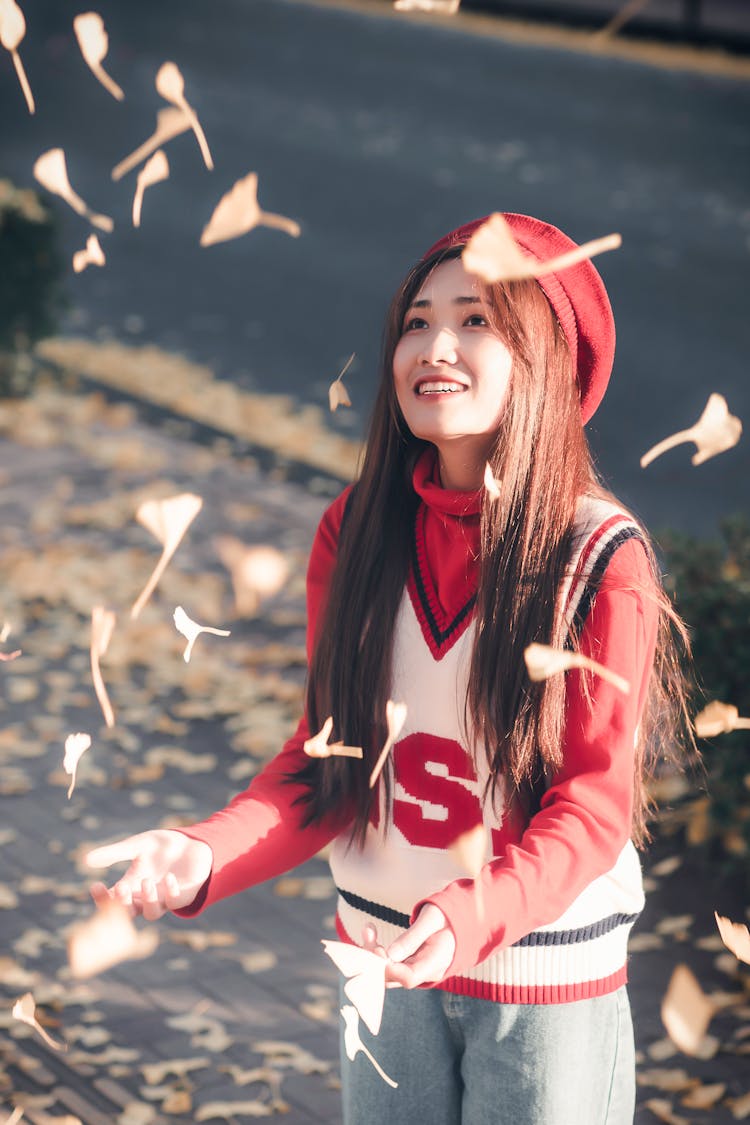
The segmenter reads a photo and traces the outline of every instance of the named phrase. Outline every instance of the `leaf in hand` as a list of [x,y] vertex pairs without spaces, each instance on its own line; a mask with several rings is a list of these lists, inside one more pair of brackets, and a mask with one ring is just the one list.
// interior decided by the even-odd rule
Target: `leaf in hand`
[[188,641],[183,655],[185,662],[189,662],[195,641],[201,633],[206,633],[224,637],[232,635],[230,631],[197,624],[187,614],[181,606],[177,606],[173,615],[174,624],[177,629]]
[[46,190],[58,195],[74,210],[98,228],[108,232],[113,231],[114,223],[110,217],[93,213],[82,199],[74,192],[69,182],[64,151],[59,147],[44,152],[36,161],[33,168],[33,174]]
[[370,776],[369,787],[373,788],[385,764],[388,754],[399,735],[405,722],[407,714],[407,708],[405,703],[388,700],[386,704],[387,736],[386,741]]
[[702,414],[698,421],[693,427],[676,433],[658,443],[640,458],[640,467],[645,468],[660,455],[682,443],[691,441],[695,443],[697,451],[690,460],[696,466],[736,445],[739,441],[742,431],[742,423],[739,418],[730,414],[726,400],[722,395],[712,392]]
[[151,955],[158,945],[158,932],[153,926],[138,932],[133,924],[128,908],[117,900],[109,899],[97,903],[96,912],[72,930],[68,940],[68,960],[72,974],[77,979],[88,979],[126,960],[141,959]]
[[134,227],[140,227],[140,222],[143,198],[146,188],[154,185],[167,179],[169,175],[169,164],[165,153],[160,148],[150,158],[138,174],[132,210],[132,219]]
[[102,18],[97,12],[81,13],[73,19],[74,31],[83,57],[95,76],[110,94],[118,100],[124,100],[124,93],[118,84],[106,73],[101,64],[106,57],[109,47],[109,42]]
[[100,661],[106,652],[110,641],[116,620],[116,615],[102,606],[95,606],[92,611],[92,616],[90,650],[90,662],[95,692],[103,713],[107,727],[113,727],[115,723],[114,714],[100,669]]
[[86,269],[90,265],[95,265],[101,267],[106,264],[106,259],[98,238],[95,234],[91,234],[87,239],[85,249],[76,251],[73,256],[72,263],[74,272],[79,273]]
[[694,718],[694,729],[699,738],[710,738],[739,729],[750,729],[750,718],[740,718],[737,707],[718,701],[714,701],[709,704]]
[[68,735],[65,741],[63,767],[66,773],[71,774],[71,780],[67,795],[69,800],[75,788],[77,764],[82,756],[91,746],[91,739],[88,734],[80,732],[75,734]]
[[559,649],[534,642],[524,650],[524,657],[529,677],[533,682],[540,682],[552,676],[571,669],[587,669],[613,685],[617,690],[627,695],[631,691],[629,682],[601,664],[582,654]]
[[341,973],[348,978],[344,991],[373,1035],[378,1035],[381,1024],[385,993],[385,975],[388,964],[388,960],[374,952],[346,942],[323,940],[322,944],[326,953],[333,961]]
[[745,924],[731,922],[729,918],[722,916],[715,912],[715,919],[724,945],[741,961],[750,964],[750,932]]
[[26,34],[26,23],[22,12],[15,0],[0,0],[0,44],[10,52],[28,109],[32,115],[35,111],[35,103],[26,74],[17,49]]
[[215,546],[220,559],[230,573],[235,600],[235,608],[238,615],[249,617],[256,614],[262,601],[275,595],[282,589],[289,575],[289,564],[284,554],[275,547],[268,545],[249,546],[234,537],[223,536],[216,539]]
[[334,382],[332,382],[329,388],[329,404],[331,412],[335,412],[339,405],[344,406],[351,407],[351,402],[347,391],[342,381],[344,375],[352,364],[356,353],[352,353]]
[[489,283],[541,277],[553,272],[559,272],[604,251],[615,249],[621,245],[621,235],[613,234],[588,242],[566,253],[541,262],[525,253],[516,241],[508,223],[500,213],[494,213],[472,235],[461,254],[465,269]]
[[15,1002],[12,1009],[12,1016],[22,1022],[27,1024],[36,1030],[47,1044],[47,1045],[56,1050],[64,1050],[66,1046],[51,1038],[35,1017],[36,1006],[32,994],[28,992]]
[[149,500],[141,504],[136,513],[136,518],[162,545],[164,551],[144,589],[131,609],[131,618],[136,619],[148,600],[190,525],[201,509],[203,502],[201,497],[190,493],[184,493],[162,500]]
[[674,970],[661,1006],[662,1021],[672,1042],[686,1054],[699,1057],[710,1057],[714,1041],[705,1034],[715,1010],[712,1001],[705,995],[691,970],[685,964],[679,964]]
[[309,757],[325,758],[333,756],[343,756],[361,759],[363,755],[362,747],[346,746],[342,742],[328,743],[333,726],[333,719],[329,716],[319,732],[305,741],[302,746],[304,751]]
[[398,1088],[398,1083],[393,1080],[384,1072],[371,1053],[363,1043],[359,1034],[359,1017],[357,1011],[353,1006],[346,1005],[340,1009],[345,1023],[344,1040],[345,1050],[348,1058],[352,1062],[359,1052],[364,1053],[384,1081],[393,1088]]
[[111,174],[114,181],[118,181],[128,172],[162,145],[191,128],[190,120],[183,110],[172,107],[168,107],[158,111],[155,131],[142,145],[116,165]]
[[209,170],[213,170],[213,162],[205,135],[194,110],[188,103],[184,96],[184,81],[181,73],[174,62],[166,62],[160,67],[156,77],[156,88],[161,97],[175,106],[184,113],[190,125],[194,132],[206,165]]
[[301,232],[300,224],[283,216],[261,210],[257,199],[258,179],[257,173],[252,172],[236,182],[230,190],[219,201],[201,235],[200,245],[205,247],[241,236],[260,225],[282,230],[294,237],[298,237]]

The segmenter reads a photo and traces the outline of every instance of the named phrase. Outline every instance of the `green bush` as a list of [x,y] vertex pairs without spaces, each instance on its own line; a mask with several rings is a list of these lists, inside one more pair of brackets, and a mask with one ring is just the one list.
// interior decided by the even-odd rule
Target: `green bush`
[[58,244],[57,226],[54,216],[43,204],[34,189],[17,189],[9,180],[0,180],[0,345],[0,397],[22,393],[26,390],[31,376],[30,349],[37,340],[54,332],[63,304],[61,281],[63,270]]
[[[719,541],[703,541],[668,532],[659,537],[666,573],[665,583],[690,631],[693,649],[694,671],[704,698],[696,700],[696,710],[713,699],[736,706],[741,717],[750,717],[750,519],[741,514],[722,521]],[[721,859],[726,867],[742,871],[750,887],[750,731],[742,729],[699,742],[705,766],[705,794],[690,804],[685,822],[687,840],[707,850],[712,859]]]

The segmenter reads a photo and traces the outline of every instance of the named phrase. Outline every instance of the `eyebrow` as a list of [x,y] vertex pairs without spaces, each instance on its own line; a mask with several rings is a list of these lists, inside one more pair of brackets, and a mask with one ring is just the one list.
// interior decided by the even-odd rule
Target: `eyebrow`
[[[481,299],[475,296],[460,296],[453,299],[451,303],[455,305],[480,304]],[[432,306],[432,303],[429,299],[423,298],[411,302],[408,308],[427,308]]]

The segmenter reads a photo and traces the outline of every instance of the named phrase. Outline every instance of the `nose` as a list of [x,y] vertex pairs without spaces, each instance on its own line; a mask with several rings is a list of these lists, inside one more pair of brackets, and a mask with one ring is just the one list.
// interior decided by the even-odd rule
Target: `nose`
[[423,337],[421,350],[418,356],[418,361],[420,365],[430,366],[442,364],[453,365],[457,362],[457,354],[458,342],[455,332],[447,327],[438,327]]

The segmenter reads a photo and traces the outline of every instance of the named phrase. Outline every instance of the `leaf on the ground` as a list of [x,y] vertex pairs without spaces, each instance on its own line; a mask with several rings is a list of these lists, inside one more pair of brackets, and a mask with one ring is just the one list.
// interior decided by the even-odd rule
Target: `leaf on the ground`
[[147,188],[167,179],[170,171],[167,157],[162,149],[158,149],[149,159],[138,174],[132,208],[132,218],[133,226],[137,228],[140,226],[143,198]]
[[369,1050],[362,1041],[359,1032],[359,1016],[355,1007],[344,1005],[340,1011],[345,1023],[344,1038],[344,1046],[348,1059],[352,1062],[359,1052],[364,1053],[382,1079],[393,1088],[397,1088],[398,1084],[385,1073]]
[[304,1075],[321,1074],[327,1074],[331,1068],[331,1063],[317,1058],[308,1051],[297,1044],[284,1041],[269,1040],[257,1041],[252,1044],[252,1049],[263,1056],[265,1065],[292,1069]]
[[7,884],[0,884],[0,909],[15,909],[18,905],[18,897],[14,890]]
[[750,932],[747,926],[741,923],[734,923],[728,917],[720,916],[716,911],[714,914],[721,938],[724,944],[737,958],[745,963],[750,964]]
[[123,1109],[121,1113],[116,1119],[116,1125],[152,1125],[157,1116],[157,1112],[155,1107],[142,1102],[132,1101],[127,1104]]
[[36,161],[33,168],[33,174],[46,190],[61,197],[74,210],[98,228],[108,232],[113,231],[114,223],[110,217],[94,213],[74,191],[69,182],[65,156],[63,149],[54,147],[42,154]]
[[486,490],[492,500],[499,500],[501,495],[500,487],[500,483],[494,476],[489,461],[485,466],[483,481]]
[[67,794],[69,800],[75,787],[78,762],[82,756],[91,746],[91,737],[87,733],[80,732],[66,736],[64,747],[63,769],[72,777]]
[[672,1093],[684,1091],[693,1087],[699,1081],[693,1076],[689,1075],[685,1068],[661,1068],[657,1067],[645,1069],[639,1067],[636,1074],[636,1079],[639,1085],[651,1086],[663,1091]]
[[373,1035],[378,1035],[381,1024],[385,992],[385,974],[388,964],[388,960],[371,951],[352,944],[338,941],[323,940],[322,944],[326,953],[344,976],[348,978],[344,991]]
[[22,11],[15,0],[0,0],[0,43],[11,55],[20,85],[30,113],[35,114],[35,103],[28,79],[17,49],[26,34],[26,23]]
[[83,57],[95,76],[110,94],[118,100],[124,100],[124,93],[120,87],[104,69],[101,65],[109,50],[109,41],[101,16],[93,11],[75,16],[73,23],[74,31]]
[[191,121],[184,111],[169,106],[158,111],[155,131],[142,145],[118,164],[112,171],[112,179],[118,181],[124,175],[162,145],[191,128]]
[[706,1032],[715,1010],[714,1005],[704,993],[693,972],[684,964],[678,964],[674,970],[661,1005],[661,1013],[662,1021],[670,1038],[677,1047],[686,1054],[699,1057],[709,1057]]
[[151,748],[144,756],[148,764],[153,766],[172,767],[186,774],[209,773],[216,769],[217,761],[216,755],[208,752],[203,754],[194,754],[175,746],[164,745]]
[[669,876],[679,869],[683,862],[683,856],[674,855],[666,858],[653,865],[649,870],[650,874],[659,878]]
[[4,1125],[15,1125],[22,1120],[24,1112],[23,1108],[16,1106],[9,1117],[5,1119]]
[[206,138],[195,111],[187,102],[184,95],[184,81],[181,72],[173,62],[165,62],[160,68],[156,76],[156,88],[161,97],[175,106],[184,113],[194,132],[206,165],[209,170],[213,170],[213,162]]
[[644,1105],[654,1116],[658,1120],[666,1125],[690,1125],[690,1121],[683,1116],[676,1114],[673,1109],[671,1102],[666,1099],[654,1098],[646,1100]]
[[524,649],[524,657],[529,677],[533,682],[540,682],[550,677],[572,669],[586,669],[596,674],[611,684],[626,696],[630,691],[630,685],[628,681],[604,666],[581,653],[573,652],[538,643],[533,643]]
[[329,715],[320,731],[303,742],[303,750],[308,756],[318,758],[327,758],[333,756],[345,756],[360,759],[364,757],[362,747],[348,746],[339,741],[332,743],[328,742],[333,726],[333,719]]
[[139,523],[152,533],[162,546],[162,554],[152,574],[131,610],[131,618],[136,619],[147,602],[189,527],[202,508],[203,502],[201,497],[191,493],[183,493],[160,500],[149,500],[142,503],[136,511],[136,518]]
[[82,272],[91,264],[102,268],[106,263],[106,258],[96,234],[90,234],[87,239],[85,248],[74,252],[72,263],[74,272],[78,273]]
[[421,12],[452,15],[458,12],[460,5],[460,0],[394,0],[393,7],[397,11]]
[[721,394],[712,393],[697,423],[688,429],[680,431],[659,442],[641,457],[640,464],[643,469],[659,456],[679,444],[691,441],[695,443],[697,450],[690,461],[696,466],[736,445],[740,439],[742,431],[742,423],[739,418],[730,414],[726,400]]
[[116,615],[101,605],[95,605],[92,611],[90,646],[90,663],[95,692],[104,716],[107,727],[111,728],[115,725],[114,713],[102,675],[100,665],[100,660],[105,654],[109,645],[116,621]]
[[230,1122],[243,1115],[249,1117],[265,1117],[273,1115],[274,1111],[270,1104],[256,1099],[239,1102],[219,1101],[206,1103],[197,1109],[194,1116],[195,1121],[200,1122],[215,1119],[223,1119]]
[[47,1045],[56,1050],[66,1050],[65,1044],[58,1042],[50,1036],[38,1021],[35,1014],[36,1008],[35,1002],[31,993],[27,992],[14,1003],[11,1014],[16,1019],[27,1024],[37,1031]]
[[664,941],[662,937],[656,934],[649,932],[638,932],[630,936],[628,943],[628,951],[634,953],[643,952],[647,952],[664,947]]
[[386,704],[387,738],[369,778],[369,787],[373,788],[386,762],[389,753],[403,728],[407,715],[407,707],[405,703],[393,701],[389,699]]
[[735,1120],[744,1120],[750,1117],[750,1091],[742,1096],[726,1099],[726,1103],[730,1109]]
[[677,1049],[675,1045],[669,1037],[666,1037],[648,1044],[647,1052],[650,1058],[658,1062],[662,1062],[674,1057],[677,1053]]
[[739,729],[750,729],[750,718],[740,718],[737,706],[718,701],[714,701],[709,704],[695,717],[694,728],[699,738],[710,738]]
[[356,353],[352,353],[337,377],[329,386],[329,405],[331,412],[335,412],[339,405],[344,406],[351,407],[351,402],[347,391],[342,381],[344,374],[346,373],[354,359]]
[[500,213],[494,213],[472,235],[462,253],[463,264],[467,271],[490,283],[528,278],[539,278],[553,272],[558,272],[605,251],[618,248],[621,244],[621,235],[613,234],[583,244],[575,249],[545,261],[540,261],[524,252],[515,239],[508,223]]
[[171,1075],[182,1077],[195,1070],[205,1068],[211,1065],[211,1061],[208,1057],[203,1056],[185,1059],[170,1059],[163,1062],[145,1064],[139,1067],[148,1085],[158,1085],[164,1082],[165,1078]]
[[655,926],[655,931],[659,934],[667,936],[682,935],[686,934],[695,921],[695,916],[688,914],[683,915],[669,915],[660,920]]
[[200,1008],[181,1015],[168,1018],[167,1022],[170,1027],[190,1033],[191,1037],[190,1041],[192,1046],[215,1052],[224,1052],[233,1044],[233,1040],[226,1032],[225,1028],[218,1020],[205,1016]]
[[183,655],[184,661],[188,664],[196,639],[202,632],[222,637],[227,637],[231,635],[230,631],[207,626],[202,626],[198,624],[189,617],[182,606],[177,606],[174,611],[173,618],[175,626],[180,633],[188,640]]
[[275,967],[278,963],[278,956],[271,950],[259,950],[239,956],[239,962],[244,972],[252,974],[267,971]]
[[682,1105],[688,1108],[703,1109],[712,1108],[725,1094],[727,1087],[726,1083],[702,1084],[695,1085],[685,1096],[680,1099]]
[[236,943],[238,935],[225,931],[203,931],[195,929],[182,931],[172,930],[168,933],[169,940],[179,945],[185,946],[196,952],[202,952],[210,948],[225,948]]
[[214,542],[220,560],[230,573],[234,595],[236,612],[241,616],[254,616],[262,601],[277,594],[285,584],[289,576],[289,564],[285,555],[272,545],[248,546],[238,539],[228,536],[220,536]]
[[273,886],[273,893],[279,897],[288,898],[302,897],[304,890],[304,882],[302,878],[295,876],[288,876],[280,879],[275,882]]
[[19,658],[22,654],[22,650],[18,649],[8,653],[0,653],[0,662],[8,662],[13,661]]
[[158,945],[158,931],[152,927],[138,931],[134,926],[128,909],[121,903],[111,898],[97,905],[95,913],[72,929],[68,939],[68,960],[74,979],[88,979],[126,960],[141,959],[151,955]]
[[205,247],[241,236],[258,226],[265,226],[281,230],[293,237],[299,237],[301,230],[299,224],[284,216],[262,210],[257,199],[258,183],[257,173],[253,172],[236,181],[232,188],[220,199],[201,235],[200,245]]

